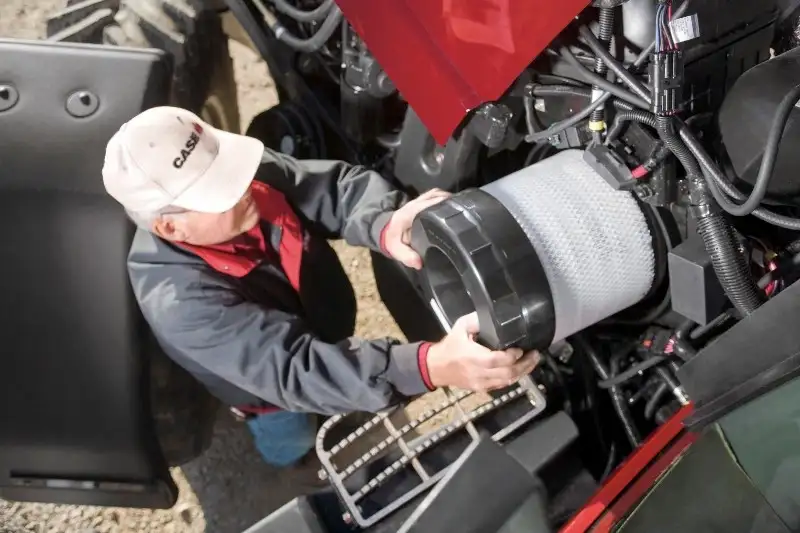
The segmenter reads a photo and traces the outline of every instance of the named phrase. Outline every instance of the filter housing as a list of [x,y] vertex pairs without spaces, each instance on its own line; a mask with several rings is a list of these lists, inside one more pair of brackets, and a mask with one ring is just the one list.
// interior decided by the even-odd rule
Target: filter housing
[[441,320],[450,325],[460,316],[477,310],[481,326],[480,339],[493,348],[519,346],[529,349],[542,349],[637,303],[649,293],[655,277],[656,259],[650,226],[638,200],[629,192],[615,190],[583,160],[583,153],[578,150],[567,150],[483,187],[462,192],[420,214],[412,227],[412,246],[423,256],[423,287]]

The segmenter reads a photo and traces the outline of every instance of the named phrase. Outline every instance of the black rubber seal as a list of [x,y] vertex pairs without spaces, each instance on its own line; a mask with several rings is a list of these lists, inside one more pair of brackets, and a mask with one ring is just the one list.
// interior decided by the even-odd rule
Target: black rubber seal
[[472,189],[458,194],[420,213],[412,226],[411,245],[423,258],[422,283],[427,299],[436,301],[449,327],[461,316],[477,311],[481,327],[479,341],[493,349],[517,348],[543,350],[551,345],[555,331],[555,314],[551,290],[538,255],[524,232],[514,218],[498,200],[482,190]]

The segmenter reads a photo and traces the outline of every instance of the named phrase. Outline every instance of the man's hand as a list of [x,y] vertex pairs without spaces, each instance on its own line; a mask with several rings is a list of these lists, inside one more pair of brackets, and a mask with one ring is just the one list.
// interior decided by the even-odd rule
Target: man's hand
[[438,189],[432,189],[410,201],[394,212],[384,231],[383,244],[385,251],[393,258],[408,267],[419,270],[422,266],[422,261],[419,255],[410,246],[410,231],[415,217],[422,211],[450,197],[451,193]]
[[437,388],[447,386],[476,391],[489,391],[509,386],[534,370],[540,359],[539,353],[534,351],[524,354],[522,350],[514,348],[503,351],[492,351],[476,343],[474,339],[479,330],[477,314],[473,313],[458,320],[454,325],[450,333],[442,340],[429,348],[427,357],[428,375],[431,385]]

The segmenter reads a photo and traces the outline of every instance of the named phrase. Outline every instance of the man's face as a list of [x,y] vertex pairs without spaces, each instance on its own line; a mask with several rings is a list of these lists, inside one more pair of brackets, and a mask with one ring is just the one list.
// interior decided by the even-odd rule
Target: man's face
[[193,211],[172,215],[166,215],[157,220],[154,224],[153,230],[155,234],[167,240],[201,246],[218,244],[226,242],[252,229],[259,221],[260,217],[255,203],[249,188],[242,198],[234,207],[223,213],[204,213]]

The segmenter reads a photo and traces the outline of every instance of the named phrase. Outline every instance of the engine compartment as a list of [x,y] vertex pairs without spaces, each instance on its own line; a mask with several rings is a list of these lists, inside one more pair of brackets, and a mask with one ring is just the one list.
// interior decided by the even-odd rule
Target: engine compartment
[[[800,53],[795,39],[800,1],[597,0],[564,28],[520,74],[501,97],[472,108],[446,143],[439,144],[414,109],[428,105],[399,92],[380,63],[397,63],[381,45],[372,49],[361,18],[343,30],[343,40],[326,46],[327,60],[344,57],[335,90],[342,92],[342,121],[359,144],[362,162],[394,178],[398,185],[413,195],[437,186],[455,193],[451,199],[422,213],[415,223],[411,244],[424,256],[422,273],[406,271],[373,255],[379,293],[410,340],[420,340],[447,329],[460,315],[478,311],[482,342],[493,347],[519,346],[543,351],[543,362],[531,377],[546,406],[504,437],[503,448],[513,448],[516,439],[534,449],[558,441],[549,464],[530,471],[542,480],[547,528],[562,528],[615,471],[665,427],[683,424],[687,407],[699,398],[709,406],[726,392],[703,359],[734,328],[746,324],[800,279],[800,225],[794,144],[800,119]],[[429,453],[438,473],[461,457],[483,428],[493,436],[531,409],[520,391],[514,408],[504,402],[470,418],[481,406],[459,412],[464,423],[430,446],[427,440],[391,441],[400,448],[382,464],[379,452],[324,475],[375,464],[374,479],[360,482],[407,494],[403,472],[418,471],[416,451]],[[395,507],[396,495],[373,501],[361,510],[353,496],[363,489],[338,484],[331,495],[352,527],[372,531],[401,525],[433,483]],[[350,443],[384,423],[380,417],[354,429],[341,442]],[[561,430],[525,440],[553,420],[569,421]],[[748,376],[735,374],[724,383],[743,384]],[[715,411],[696,418],[706,424],[715,421]],[[510,393],[500,390],[485,406]],[[376,522],[367,517],[390,507]],[[691,374],[691,389],[683,382]]]

